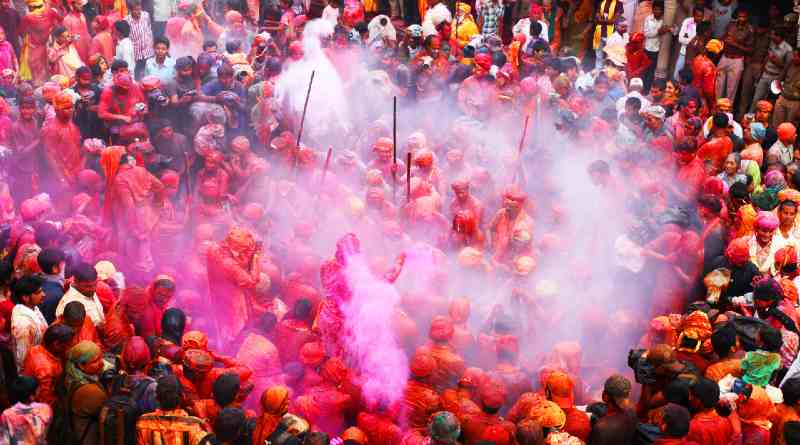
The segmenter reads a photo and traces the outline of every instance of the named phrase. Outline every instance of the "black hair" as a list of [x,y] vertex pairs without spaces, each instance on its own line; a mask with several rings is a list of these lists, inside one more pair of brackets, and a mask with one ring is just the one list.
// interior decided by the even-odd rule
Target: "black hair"
[[64,308],[63,315],[64,320],[74,322],[76,323],[85,319],[86,313],[84,305],[79,301],[73,301],[66,304]]
[[664,1],[662,0],[656,0],[652,2],[651,8],[661,8],[663,11],[664,7]]
[[227,41],[225,47],[226,48],[226,52],[230,53],[234,53],[239,51],[240,50],[242,45],[240,40],[232,39],[234,40]]
[[722,112],[717,112],[713,114],[712,122],[713,126],[717,128],[727,128],[729,125],[729,119],[728,115]]
[[729,189],[729,197],[736,199],[746,199],[749,195],[746,184],[738,181],[733,183]]
[[261,316],[258,322],[258,328],[264,333],[269,333],[274,329],[277,324],[277,318],[275,314],[271,312],[267,312]]
[[664,407],[662,419],[665,427],[665,431],[666,435],[672,438],[680,438],[684,437],[688,434],[690,427],[691,416],[688,410],[684,407],[676,404],[670,403]]
[[475,49],[474,47],[470,45],[466,45],[463,50],[463,57],[468,58],[474,58],[475,54]]
[[161,320],[162,337],[174,343],[180,344],[185,328],[186,320],[186,316],[184,312],[177,308],[169,308],[164,313]]
[[240,389],[241,384],[238,374],[230,373],[225,373],[218,377],[213,383],[212,391],[214,400],[216,401],[219,406],[224,407],[233,403]]
[[81,281],[85,282],[97,280],[97,273],[94,267],[86,262],[75,265],[72,269],[72,275],[76,281]]
[[696,398],[705,409],[715,408],[719,401],[720,394],[720,390],[717,383],[705,377],[699,377],[697,381],[691,386],[691,393],[694,398]]
[[693,73],[690,69],[685,67],[681,70],[678,72],[680,82],[685,84],[689,84],[692,82],[693,78]]
[[711,31],[712,30],[712,26],[710,21],[705,21],[705,20],[698,24],[697,25],[697,33],[698,35],[702,35]]
[[75,330],[70,326],[60,323],[49,325],[43,336],[43,343],[46,347],[56,342],[68,343],[72,340],[75,334]]
[[659,79],[661,78],[653,80],[653,81],[650,88],[654,87],[663,90],[665,89],[667,84],[666,79]]
[[688,140],[684,140],[673,145],[673,152],[684,153],[694,153],[696,148],[695,144]]
[[159,404],[159,407],[164,410],[173,410],[179,407],[181,402],[182,388],[180,383],[176,376],[171,375],[158,378],[156,389],[156,398]]
[[625,103],[625,107],[631,106],[632,107],[636,110],[641,110],[642,104],[641,99],[637,98],[639,97],[632,96],[626,99]]
[[66,260],[65,254],[61,249],[51,248],[45,248],[37,255],[37,262],[41,270],[46,274],[53,274],[56,267],[60,266],[60,264]]
[[761,335],[762,345],[764,350],[770,352],[778,352],[783,344],[783,339],[780,331],[774,328],[765,326],[761,330]]
[[798,206],[796,202],[792,200],[786,200],[782,201],[779,205],[779,210],[783,208],[784,207],[793,207],[796,211],[798,208]]
[[43,247],[48,247],[55,244],[59,244],[61,236],[60,232],[57,226],[51,223],[40,221],[32,224],[35,234],[36,244]]
[[203,51],[205,52],[207,49],[208,48],[212,48],[212,47],[216,48],[217,46],[217,42],[213,40],[205,40],[202,46]]
[[690,387],[691,385],[689,381],[680,378],[676,378],[667,384],[664,389],[664,397],[668,402],[684,406],[689,406]]
[[162,36],[159,36],[154,38],[153,44],[154,48],[157,44],[164,44],[169,50],[170,46],[170,40]]
[[36,378],[25,375],[20,375],[12,381],[9,390],[12,402],[29,403],[36,392],[38,387],[38,382]]
[[89,74],[91,76],[92,72],[91,68],[85,65],[78,67],[75,73],[75,78],[79,77],[84,74]]
[[214,425],[214,430],[217,440],[225,442],[232,442],[239,438],[245,424],[246,418],[243,410],[236,408],[224,408],[220,413],[217,418]]
[[61,25],[54,27],[50,35],[54,38],[56,38],[67,32],[67,31],[66,27],[65,27]]
[[131,29],[130,28],[130,24],[124,20],[120,20],[116,22],[115,21],[114,26],[115,30],[124,38],[125,38],[129,37]]
[[796,404],[800,401],[800,377],[794,377],[789,379],[783,383],[780,388],[782,391],[784,404],[787,405],[792,406]]
[[303,445],[326,445],[330,443],[330,438],[328,434],[323,432],[318,432],[314,431],[316,432],[311,432],[307,434],[303,442]]
[[595,160],[589,165],[588,170],[590,172],[609,174],[610,172],[610,168],[607,162],[602,160]]
[[172,281],[168,279],[159,279],[154,283],[154,287],[156,288],[169,289],[175,289],[175,283]]
[[120,59],[114,59],[111,64],[109,68],[113,74],[123,69],[129,69],[128,63],[124,60]]
[[23,297],[32,295],[41,289],[43,281],[39,276],[24,276],[16,281],[13,286],[12,295],[12,301],[16,304],[23,304],[22,299]]
[[295,319],[302,320],[308,319],[311,314],[312,307],[311,302],[307,299],[299,299],[295,304],[293,311],[293,315]]
[[737,335],[733,326],[729,324],[725,324],[715,330],[710,337],[711,342],[714,352],[721,358],[725,358],[731,354],[736,344]]
[[531,19],[529,28],[530,36],[533,38],[538,38],[538,37],[541,33],[543,28],[541,23],[537,20],[532,20]]
[[784,440],[786,444],[800,444],[800,421],[789,421],[784,424],[783,435]]
[[698,198],[698,205],[710,211],[714,214],[719,214],[722,208],[722,204],[718,198],[712,195],[703,195]]

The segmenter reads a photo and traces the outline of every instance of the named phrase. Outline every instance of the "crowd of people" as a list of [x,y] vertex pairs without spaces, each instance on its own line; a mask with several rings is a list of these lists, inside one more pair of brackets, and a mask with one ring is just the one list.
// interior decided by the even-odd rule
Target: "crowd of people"
[[711,0],[377,0],[25,0],[0,3],[0,444],[161,445],[544,445],[800,445],[800,268],[800,156],[796,130],[800,117],[800,7],[780,1]]

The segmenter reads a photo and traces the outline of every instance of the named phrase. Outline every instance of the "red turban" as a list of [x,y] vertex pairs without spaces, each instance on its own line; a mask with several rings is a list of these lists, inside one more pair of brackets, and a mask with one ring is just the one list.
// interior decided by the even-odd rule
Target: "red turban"
[[418,378],[425,378],[431,376],[436,369],[437,365],[435,359],[430,354],[422,353],[416,353],[412,359],[410,364],[410,368],[412,375]]
[[508,430],[504,428],[499,424],[493,424],[484,429],[481,436],[482,440],[493,443],[496,445],[508,445],[512,443],[511,436]]
[[717,197],[721,197],[724,192],[724,182],[720,179],[716,177],[710,177],[705,180],[703,187],[703,193]]
[[503,197],[514,201],[523,202],[527,199],[527,194],[516,186],[512,186],[508,188],[503,191]]
[[794,264],[796,265],[798,261],[797,252],[794,246],[790,245],[782,248],[778,250],[775,254],[774,261],[776,268],[780,271],[784,266]]
[[309,366],[317,366],[322,363],[322,362],[325,357],[325,351],[321,342],[307,342],[301,348],[299,354],[299,361],[303,364]]
[[96,171],[89,169],[83,169],[78,174],[78,183],[85,188],[92,190],[96,190],[101,187],[102,181],[100,175]]
[[750,258],[749,242],[744,238],[738,238],[731,241],[728,245],[725,251],[725,255],[731,263],[737,266],[744,265]]
[[320,376],[327,381],[336,385],[342,384],[347,378],[349,370],[342,360],[336,357],[333,357],[328,359],[322,367],[320,372]]
[[442,316],[437,316],[432,319],[429,332],[430,339],[437,342],[446,342],[450,340],[454,333],[454,328],[452,320],[448,317]]
[[142,337],[136,336],[129,339],[124,348],[122,354],[122,361],[126,369],[130,372],[141,369],[150,361],[150,351],[145,341]]
[[506,388],[504,383],[498,379],[490,378],[483,379],[483,381],[479,389],[479,394],[480,400],[484,407],[492,409],[499,409],[504,404],[506,397]]
[[433,163],[433,154],[430,150],[426,149],[420,149],[417,153],[414,159],[414,164],[420,167],[426,168],[431,166]]
[[184,350],[182,363],[184,367],[200,372],[207,372],[213,368],[213,357],[206,351],[198,349],[190,349],[185,351]]
[[373,150],[377,152],[384,152],[393,150],[393,143],[391,139],[387,137],[382,137],[377,140],[373,146]]
[[160,180],[164,186],[171,188],[177,188],[180,181],[178,173],[172,170],[164,170],[161,174]]
[[480,53],[474,57],[474,61],[475,65],[487,71],[491,68],[492,64],[492,60],[491,56],[485,53]]
[[481,368],[474,367],[470,367],[466,368],[458,383],[460,387],[461,386],[471,388],[477,388],[481,386],[485,378],[485,374]]

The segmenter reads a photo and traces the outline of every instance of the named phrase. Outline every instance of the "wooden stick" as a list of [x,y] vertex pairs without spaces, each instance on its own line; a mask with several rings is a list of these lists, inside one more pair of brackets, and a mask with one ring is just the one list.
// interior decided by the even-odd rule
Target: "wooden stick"
[[521,155],[522,151],[524,147],[524,143],[526,138],[528,127],[530,119],[530,115],[526,115],[523,130],[520,141],[518,149],[518,155]]
[[298,165],[299,161],[299,157],[297,154],[300,148],[300,144],[303,131],[304,127],[304,123],[311,91],[315,74],[315,70],[312,70],[311,76],[309,82],[300,124],[296,140],[296,145],[295,149],[296,153],[295,157],[294,166],[296,172]]
[[395,95],[393,98],[393,165],[394,167],[392,171],[393,203],[396,203],[396,177],[397,155],[397,98]]
[[332,155],[332,146],[330,146],[327,152],[326,160],[324,166],[321,178],[320,187],[320,192],[324,186],[326,176],[329,166]]
[[410,151],[407,154],[407,163],[406,170],[407,176],[406,180],[407,202],[410,202],[411,198],[410,196],[411,192],[411,174],[410,176],[411,171],[411,167],[412,155]]

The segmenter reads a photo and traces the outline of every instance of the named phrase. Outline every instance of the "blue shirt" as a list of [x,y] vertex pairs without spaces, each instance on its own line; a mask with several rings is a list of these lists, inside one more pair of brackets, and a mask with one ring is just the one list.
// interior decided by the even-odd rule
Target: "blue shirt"
[[144,76],[153,76],[158,77],[162,84],[170,82],[175,78],[175,60],[167,55],[162,65],[159,65],[156,61],[155,57],[147,58],[145,65]]

